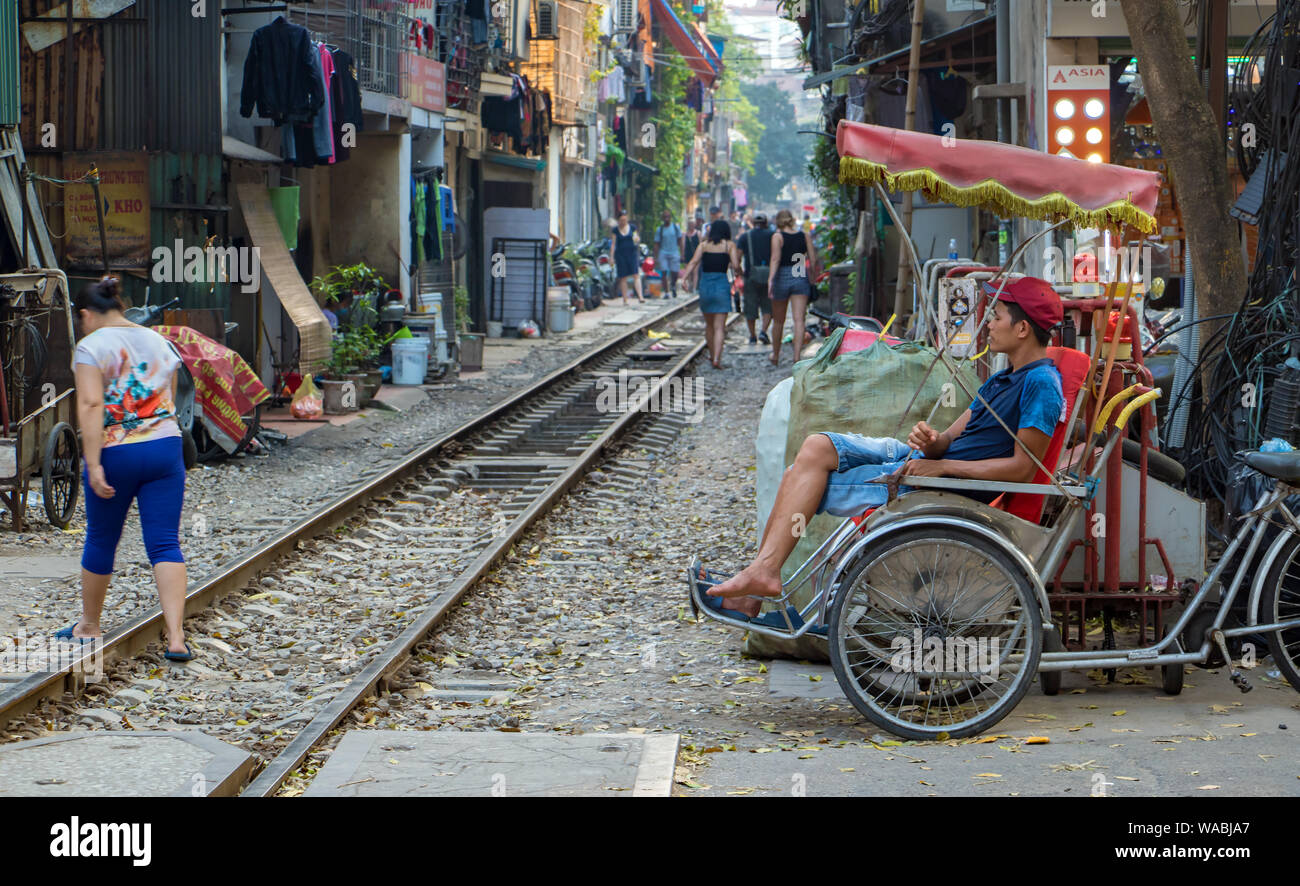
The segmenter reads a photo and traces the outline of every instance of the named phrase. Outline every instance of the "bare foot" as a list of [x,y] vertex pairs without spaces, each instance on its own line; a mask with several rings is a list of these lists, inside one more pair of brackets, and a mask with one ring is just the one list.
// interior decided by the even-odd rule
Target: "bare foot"
[[781,592],[781,581],[779,573],[761,568],[756,564],[751,564],[739,573],[707,591],[707,595],[723,597],[723,608],[738,610],[751,617],[757,615],[761,606],[761,601],[753,597],[778,597]]
[[102,630],[99,625],[87,626],[83,626],[80,621],[73,629],[72,633],[74,637],[79,639],[102,638]]
[[773,357],[769,357],[769,363],[774,366],[779,366],[780,362],[779,358]]

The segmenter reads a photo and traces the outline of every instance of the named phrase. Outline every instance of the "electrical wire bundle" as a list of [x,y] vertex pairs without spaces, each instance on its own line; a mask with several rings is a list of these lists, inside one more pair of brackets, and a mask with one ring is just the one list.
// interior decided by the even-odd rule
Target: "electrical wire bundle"
[[[1234,511],[1232,474],[1236,452],[1257,448],[1265,439],[1281,435],[1296,443],[1295,417],[1300,398],[1300,316],[1300,298],[1295,273],[1300,235],[1300,77],[1295,59],[1300,51],[1300,0],[1281,0],[1275,14],[1252,36],[1229,80],[1229,121],[1239,166],[1245,176],[1263,175],[1262,202],[1258,210],[1258,247],[1245,295],[1236,313],[1206,340],[1186,384],[1171,393],[1170,416],[1182,401],[1192,404],[1185,445],[1172,453],[1187,467],[1189,491],[1203,498],[1217,498]],[[1223,315],[1199,319],[1198,323],[1224,320]]]

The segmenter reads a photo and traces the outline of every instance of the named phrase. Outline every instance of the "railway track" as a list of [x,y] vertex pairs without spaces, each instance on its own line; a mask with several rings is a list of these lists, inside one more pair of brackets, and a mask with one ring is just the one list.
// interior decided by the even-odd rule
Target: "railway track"
[[[198,583],[187,597],[187,616],[199,616],[192,641],[201,649],[198,674],[227,674],[249,691],[209,702],[197,691],[194,703],[162,715],[159,726],[194,726],[245,747],[267,761],[244,794],[272,795],[307,756],[364,699],[405,665],[412,651],[534,524],[571,490],[640,419],[638,410],[598,409],[602,389],[633,379],[672,416],[639,434],[653,444],[672,434],[671,424],[683,422],[680,380],[703,349],[703,344],[650,353],[645,333],[654,325],[686,325],[691,302],[669,315],[653,320],[547,376],[527,390],[424,447]],[[7,723],[35,710],[44,700],[46,720],[86,720],[76,700],[85,693],[104,696],[103,685],[86,682],[77,661],[58,671],[33,675],[0,691],[0,721]],[[102,646],[105,666],[158,661],[148,647],[157,640],[162,615],[156,609],[111,634]],[[125,724],[150,718],[143,693],[120,692],[113,701],[126,701]],[[286,717],[284,704],[258,702],[256,692],[287,686],[297,695]]]

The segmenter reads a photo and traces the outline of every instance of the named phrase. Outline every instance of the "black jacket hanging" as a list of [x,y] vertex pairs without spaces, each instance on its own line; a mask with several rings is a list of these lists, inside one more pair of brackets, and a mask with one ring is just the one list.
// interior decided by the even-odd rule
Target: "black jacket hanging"
[[240,114],[244,117],[252,117],[255,107],[259,116],[271,119],[277,125],[285,123],[310,123],[325,100],[323,83],[319,73],[319,57],[306,29],[290,23],[281,15],[270,24],[256,30],[253,34],[244,67],[244,79],[241,93]]
[[363,116],[359,85],[356,75],[356,62],[350,54],[342,50],[334,51],[335,75],[331,83],[334,117],[336,160],[341,161],[348,159],[350,149],[343,144],[344,126],[352,123],[354,134],[363,131]]

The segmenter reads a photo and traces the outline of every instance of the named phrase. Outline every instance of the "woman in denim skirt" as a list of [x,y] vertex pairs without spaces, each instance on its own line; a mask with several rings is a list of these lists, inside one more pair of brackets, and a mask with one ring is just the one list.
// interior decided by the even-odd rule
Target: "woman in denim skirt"
[[772,235],[769,280],[769,295],[772,307],[772,334],[773,354],[769,361],[774,365],[779,365],[782,346],[783,333],[788,304],[793,316],[793,335],[794,361],[798,361],[805,337],[805,315],[811,292],[810,280],[817,263],[816,249],[807,233],[798,230],[793,214],[787,210],[780,210],[775,219],[777,229]]
[[700,309],[704,315],[706,326],[706,336],[712,367],[722,369],[721,360],[726,331],[725,319],[731,305],[730,284],[727,274],[729,268],[738,277],[741,271],[740,256],[734,242],[730,238],[730,229],[726,221],[716,220],[709,225],[706,236],[681,274],[688,280],[698,266],[700,270],[697,287]]

